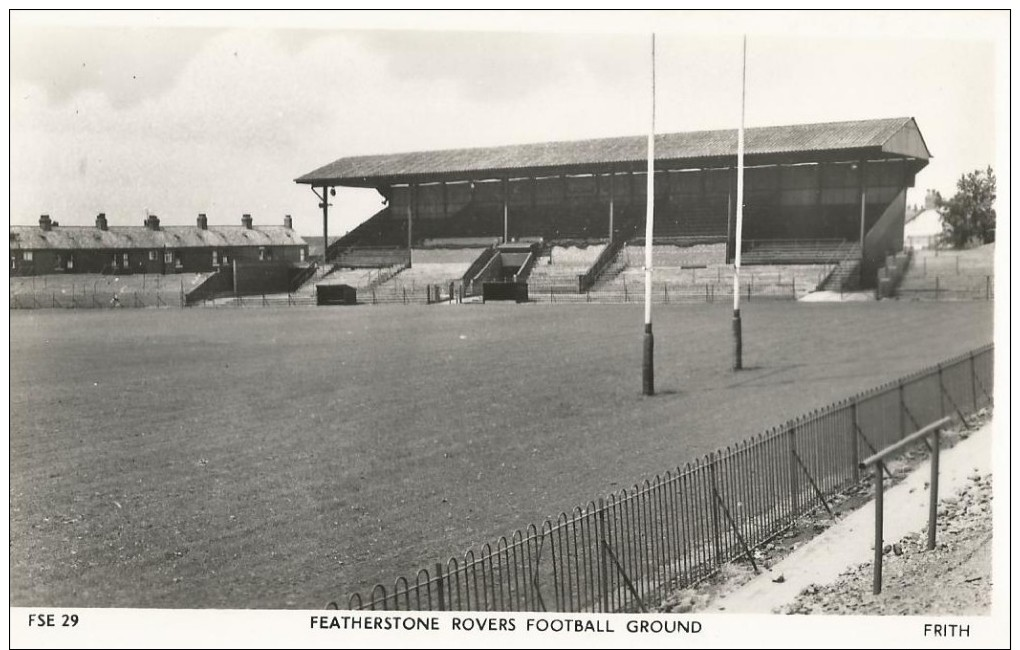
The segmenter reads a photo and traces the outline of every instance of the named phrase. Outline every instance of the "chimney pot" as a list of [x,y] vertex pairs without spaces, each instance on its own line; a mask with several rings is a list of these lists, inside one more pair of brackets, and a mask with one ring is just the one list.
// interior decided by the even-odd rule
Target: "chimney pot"
[[144,223],[145,226],[151,230],[156,231],[160,229],[158,216],[154,214],[149,214]]
[[206,213],[200,213],[197,218],[197,225],[200,229],[205,230],[208,228],[207,217]]
[[242,219],[242,225],[247,229],[252,229],[252,218],[250,214],[243,214]]
[[108,224],[105,213],[99,213],[96,217],[96,227],[101,230],[104,231],[108,230]]
[[52,227],[52,223],[49,215],[44,214],[39,217],[39,224],[40,228],[44,231],[50,231]]
[[292,218],[289,214],[284,216],[284,227],[288,229],[292,229]]

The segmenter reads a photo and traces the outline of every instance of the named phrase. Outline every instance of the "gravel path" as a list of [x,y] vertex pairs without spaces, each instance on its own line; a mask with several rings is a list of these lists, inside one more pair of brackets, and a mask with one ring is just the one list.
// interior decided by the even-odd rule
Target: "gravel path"
[[982,615],[990,613],[992,580],[991,561],[992,519],[992,479],[990,474],[973,474],[964,489],[953,496],[940,501],[936,550],[926,551],[926,529],[903,537],[897,544],[887,545],[883,567],[883,592],[877,596],[872,594],[872,563],[862,564],[842,575],[836,582],[824,586],[812,585],[802,592],[794,602],[779,609],[777,613],[789,613],[913,615],[919,614]]

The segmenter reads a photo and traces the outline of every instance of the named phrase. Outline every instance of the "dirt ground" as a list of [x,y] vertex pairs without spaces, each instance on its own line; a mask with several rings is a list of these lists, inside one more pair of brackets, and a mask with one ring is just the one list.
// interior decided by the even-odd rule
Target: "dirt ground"
[[866,614],[899,615],[939,614],[954,615],[988,615],[991,608],[992,476],[974,474],[963,491],[940,501],[936,548],[932,552],[926,549],[927,531],[918,531],[884,548],[882,594],[872,595],[873,563],[860,565],[847,572],[833,584],[809,587],[792,603],[781,609],[779,613],[794,614]]

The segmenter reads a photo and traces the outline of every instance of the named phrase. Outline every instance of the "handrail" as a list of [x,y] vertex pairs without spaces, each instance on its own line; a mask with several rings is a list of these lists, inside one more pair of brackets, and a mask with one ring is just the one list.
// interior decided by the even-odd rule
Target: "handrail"
[[486,248],[472,263],[461,277],[461,283],[466,284],[471,283],[480,271],[487,267],[497,251],[497,246],[494,244]]
[[291,292],[295,292],[309,279],[314,276],[318,269],[318,262],[312,261],[309,265],[301,270],[291,281],[289,288]]
[[527,280],[537,260],[538,256],[534,250],[528,252],[528,256],[525,261],[518,270],[518,271],[514,276],[514,281]]
[[[911,444],[928,436],[932,436],[930,477],[929,484],[929,511],[927,541],[927,550],[934,550],[936,542],[940,442],[939,437],[940,429],[951,421],[951,417],[944,417],[870,456],[860,463],[859,467],[863,469],[870,465],[874,465],[875,501],[875,523],[873,573],[873,594],[880,594],[882,589],[882,570],[884,550],[883,526],[884,522],[884,474],[885,468],[884,459]],[[942,368],[940,364],[939,369],[940,387],[942,380]]]
[[626,246],[627,240],[632,236],[637,224],[635,220],[627,229],[622,229],[614,239],[608,243],[606,247],[599,255],[586,272],[578,275],[578,293],[583,293],[591,288],[603,272],[616,258],[620,250]]
[[895,443],[886,447],[878,452],[860,462],[859,467],[863,469],[875,463],[883,460],[929,434],[933,431],[945,426],[951,422],[952,418],[947,416],[929,424]]

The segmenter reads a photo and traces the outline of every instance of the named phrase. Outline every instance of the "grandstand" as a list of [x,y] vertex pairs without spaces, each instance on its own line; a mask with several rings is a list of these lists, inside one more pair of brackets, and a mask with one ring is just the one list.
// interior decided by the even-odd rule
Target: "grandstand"
[[[627,245],[643,244],[646,142],[643,136],[343,158],[295,179],[325,193],[338,186],[376,188],[388,205],[327,249],[328,264],[373,250],[408,251],[465,249],[463,241],[536,244],[534,264],[507,265],[515,271],[489,272],[500,266],[486,247],[475,260],[460,259],[461,268],[411,257],[410,266],[376,288],[401,290],[438,283],[471,282],[481,270],[486,281],[528,281],[533,294],[585,294],[621,284],[635,268]],[[766,267],[788,267],[785,273],[757,270],[750,276],[789,276],[790,289],[773,288],[784,295],[797,295],[825,281],[873,286],[887,255],[902,250],[907,190],[931,157],[913,117],[753,128],[746,133],[744,264]],[[726,130],[656,135],[656,184],[654,237],[664,284],[685,284],[686,275],[667,270],[731,265],[735,255],[736,131]],[[570,246],[586,252],[574,258],[561,256]],[[717,269],[715,283],[722,292],[724,270]],[[329,204],[323,202],[324,219],[328,224]],[[393,263],[378,260],[377,269]]]

